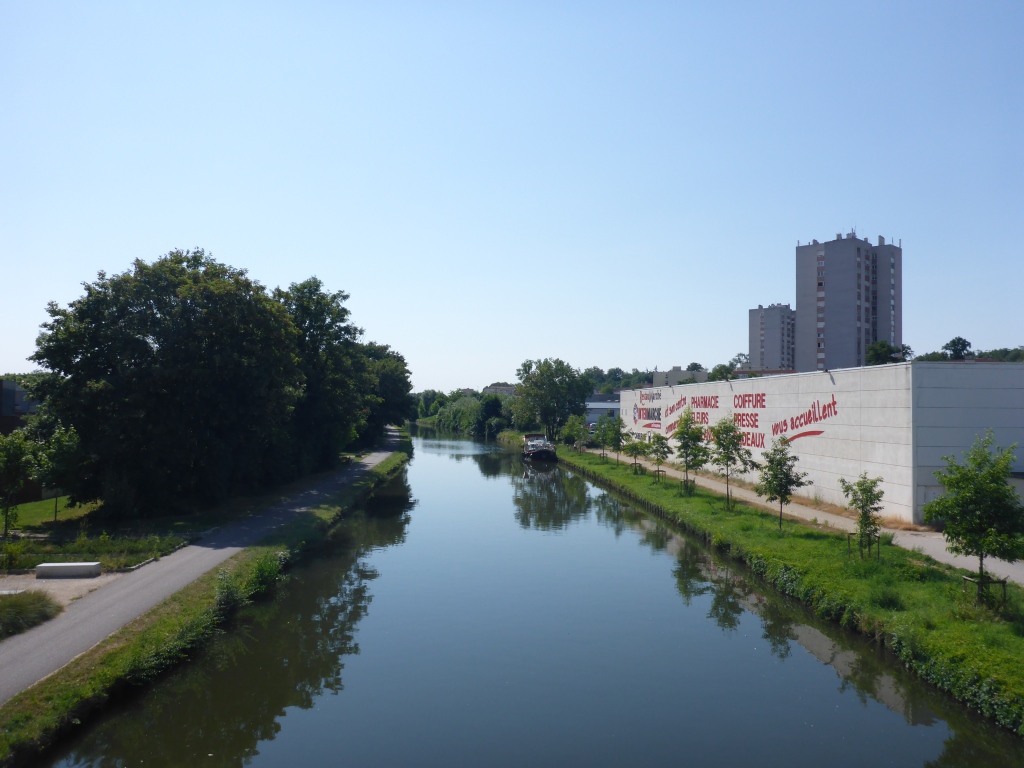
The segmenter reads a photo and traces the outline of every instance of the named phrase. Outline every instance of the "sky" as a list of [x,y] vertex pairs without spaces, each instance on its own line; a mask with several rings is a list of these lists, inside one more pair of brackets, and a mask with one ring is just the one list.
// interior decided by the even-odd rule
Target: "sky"
[[747,310],[760,304],[794,302],[795,245],[848,232],[901,241],[904,251],[904,340],[920,354],[962,335],[978,349],[1024,345],[1024,253],[1024,4],[1017,2],[736,2],[22,3],[0,0],[0,372],[25,372],[49,300],[65,306],[102,270],[114,274],[178,248],[200,247],[272,289],[318,275],[329,290],[341,290],[366,339],[388,344],[406,357],[416,390],[474,387],[511,380],[523,360],[559,356],[576,367],[664,369],[697,361],[709,368],[747,349]]

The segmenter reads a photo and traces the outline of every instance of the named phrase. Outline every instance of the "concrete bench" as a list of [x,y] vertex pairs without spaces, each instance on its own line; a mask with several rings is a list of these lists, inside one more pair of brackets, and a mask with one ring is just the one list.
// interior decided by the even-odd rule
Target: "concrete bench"
[[83,578],[99,576],[101,572],[101,564],[97,562],[68,562],[64,563],[42,563],[35,567],[35,578]]

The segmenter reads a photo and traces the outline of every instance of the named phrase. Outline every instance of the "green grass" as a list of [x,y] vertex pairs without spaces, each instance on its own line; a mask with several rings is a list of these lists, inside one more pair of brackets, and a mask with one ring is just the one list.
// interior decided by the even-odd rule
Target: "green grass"
[[304,555],[331,536],[334,524],[406,463],[413,447],[406,433],[396,453],[317,508],[310,509],[277,530],[256,546],[250,547],[196,581],[46,679],[18,695],[0,707],[0,768],[25,762],[61,734],[96,712],[122,689],[145,684],[187,658],[225,622],[233,608],[270,590],[287,560]]
[[25,631],[57,615],[62,609],[60,605],[48,595],[40,591],[30,590],[18,594],[8,595],[0,595],[0,639]]
[[[17,506],[18,522],[17,527],[23,530],[41,530],[54,525],[54,498],[45,500],[25,503]],[[58,510],[58,523],[66,521],[76,520],[88,514],[98,507],[98,503],[91,503],[68,508],[68,496],[62,496],[57,498]]]
[[148,560],[169,554],[186,543],[186,539],[175,535],[131,537],[113,536],[103,533],[98,536],[86,536],[82,530],[76,538],[63,541],[55,541],[32,539],[23,539],[4,545],[3,565],[9,569],[30,569],[43,562],[66,562],[99,561],[105,572],[134,566]]
[[890,546],[883,547],[881,561],[861,559],[855,546],[850,556],[846,536],[809,525],[786,520],[780,533],[777,514],[735,502],[727,511],[724,498],[699,488],[693,497],[681,496],[679,481],[665,480],[657,484],[651,475],[634,475],[629,466],[590,454],[577,454],[559,448],[561,462],[620,489],[639,504],[747,564],[754,572],[783,593],[799,598],[820,616],[865,634],[890,647],[908,668],[1005,727],[1024,736],[1024,589],[1010,584],[1006,606],[976,606],[972,590],[963,591],[962,572],[919,553]]

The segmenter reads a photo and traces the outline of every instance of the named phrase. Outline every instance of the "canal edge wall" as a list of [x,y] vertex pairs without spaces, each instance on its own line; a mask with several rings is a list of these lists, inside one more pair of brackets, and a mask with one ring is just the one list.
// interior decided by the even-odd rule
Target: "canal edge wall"
[[105,706],[128,693],[150,683],[188,659],[231,619],[235,609],[244,602],[259,600],[269,595],[289,564],[305,556],[315,556],[317,547],[308,534],[317,532],[325,540],[350,511],[365,502],[375,490],[406,468],[412,453],[412,442],[404,430],[398,447],[386,459],[339,493],[331,514],[321,515],[313,527],[308,517],[284,525],[274,533],[274,539],[289,538],[291,546],[259,543],[247,548],[210,571],[49,676],[0,705],[0,768],[18,768],[101,712]]
[[[863,607],[853,602],[840,590],[827,590],[805,584],[801,571],[780,557],[747,551],[722,533],[679,515],[655,501],[575,460],[571,450],[559,449],[559,462],[597,485],[622,496],[642,512],[703,541],[723,554],[745,565],[768,585],[785,595],[795,598],[822,617],[888,646],[904,666],[923,680],[935,686],[966,706],[980,713],[1019,736],[1024,736],[1024,695],[1003,690],[997,682],[979,672],[985,667],[978,658],[971,658],[969,650],[958,649],[966,655],[965,664],[955,664],[944,658],[929,654],[909,625],[904,625],[897,619],[887,623],[866,623],[862,614]],[[791,520],[792,524],[808,527],[803,521]]]

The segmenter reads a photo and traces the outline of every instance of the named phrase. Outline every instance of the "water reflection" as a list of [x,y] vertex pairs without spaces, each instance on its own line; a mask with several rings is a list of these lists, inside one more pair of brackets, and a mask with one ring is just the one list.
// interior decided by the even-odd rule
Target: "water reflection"
[[[408,750],[390,764],[524,764],[543,754],[552,765],[561,734],[580,734],[597,743],[604,735],[593,725],[603,708],[615,708],[625,734],[651,722],[653,729],[627,748],[635,762],[609,751],[601,764],[652,763],[678,749],[687,718],[715,731],[694,709],[714,706],[715,692],[669,685],[656,692],[659,679],[695,679],[690,668],[708,666],[714,684],[725,676],[717,650],[749,637],[767,664],[736,656],[755,677],[783,669],[773,682],[797,681],[815,702],[846,701],[884,717],[862,721],[890,726],[852,746],[823,733],[818,754],[806,734],[792,735],[808,744],[773,764],[856,764],[855,746],[876,762],[945,768],[1022,763],[1021,743],[917,680],[871,642],[818,619],[801,605],[774,593],[748,571],[559,467],[525,467],[516,451],[435,436],[417,443],[417,455],[444,457],[486,478],[487,500],[496,497],[494,481],[509,483],[512,502],[457,519],[460,526],[478,525],[467,539],[443,525],[441,500],[415,517],[438,519],[425,538],[417,526],[405,548],[385,554],[384,574],[406,570],[391,581],[379,578],[371,551],[405,542],[414,500],[405,474],[375,496],[365,516],[353,521],[325,562],[298,571],[274,601],[253,607],[198,660],[111,714],[60,756],[60,765],[241,765],[257,758],[273,765],[295,764],[296,756],[270,753],[269,740],[286,752],[304,739],[317,740],[320,763],[343,755],[354,764],[387,764],[375,751],[406,740]],[[619,573],[605,561],[577,560],[575,573],[547,557],[566,558],[571,546],[587,553],[609,539],[616,536],[615,552],[640,550],[644,557],[615,559]],[[443,574],[373,634],[367,628],[382,621],[389,582],[396,591],[415,591],[408,581]],[[950,735],[934,762],[874,754],[876,736],[889,747],[914,742],[902,756],[918,755],[924,740],[911,738],[934,726],[927,754],[934,757],[944,728]],[[515,565],[488,570],[487,558],[472,560],[472,568],[455,568],[462,553],[477,554],[509,539],[525,548],[507,550]],[[649,603],[642,622],[608,621],[651,592],[666,595]],[[653,674],[637,694],[629,677],[645,668],[625,666],[649,648]],[[626,571],[650,567],[626,599],[617,603],[613,590]],[[598,623],[585,630],[557,623],[559,615],[580,606],[572,621],[585,620],[587,605],[597,605]],[[656,641],[670,631],[691,642],[677,658]],[[757,733],[748,701],[728,700],[727,707]],[[509,727],[517,730],[505,761],[490,751]],[[762,764],[760,734],[751,736],[745,764]],[[422,605],[414,632],[397,642],[411,608]],[[593,652],[594,665],[567,674],[571,660]],[[896,721],[878,703],[918,730],[894,736]],[[535,709],[552,729],[549,737],[527,716]],[[314,710],[319,719],[285,718],[291,709]],[[507,535],[512,519],[517,529],[564,536]],[[352,703],[344,710],[323,705],[330,695]],[[704,752],[688,753],[687,764],[710,764]],[[376,711],[366,688],[386,689]],[[478,753],[451,744],[479,737]],[[751,678],[748,691],[758,697],[767,683]],[[523,573],[547,569],[544,581],[529,581]],[[566,763],[587,746],[572,741]],[[366,662],[389,643],[376,668]],[[733,723],[723,723],[718,740],[727,740]],[[366,653],[355,642],[361,622]],[[370,616],[373,588],[381,601]],[[842,739],[862,731],[835,729]],[[549,683],[531,688],[531,674]],[[420,560],[409,553],[420,542]],[[445,729],[458,734],[445,743]],[[493,523],[495,539],[484,538]],[[364,707],[370,714],[354,723]]]
[[554,465],[536,467],[525,467],[521,475],[517,474],[512,476],[514,513],[516,521],[522,528],[546,531],[556,531],[564,529],[571,523],[585,518],[591,509],[591,500],[588,490],[590,486],[582,477],[558,470]]
[[246,763],[257,754],[259,743],[274,739],[281,729],[281,719],[289,708],[311,709],[319,697],[341,693],[346,657],[361,653],[355,638],[357,625],[366,616],[371,600],[370,585],[379,575],[363,558],[370,550],[403,542],[410,511],[415,504],[404,472],[372,498],[365,513],[344,526],[338,540],[346,542],[331,555],[333,568],[297,569],[273,600],[244,608],[231,629],[212,642],[202,655],[146,692],[142,701],[129,701],[108,713],[82,741],[57,756],[57,765],[112,767],[130,765],[182,766],[195,764],[233,766]]

